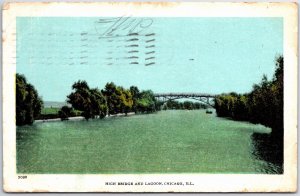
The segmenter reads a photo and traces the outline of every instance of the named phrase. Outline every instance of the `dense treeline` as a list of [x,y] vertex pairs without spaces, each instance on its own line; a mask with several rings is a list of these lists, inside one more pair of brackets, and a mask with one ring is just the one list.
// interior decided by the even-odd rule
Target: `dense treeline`
[[36,118],[40,115],[43,104],[42,100],[39,96],[38,93],[34,87],[34,86],[29,83],[27,83],[27,81],[24,75],[16,74],[16,125],[20,126],[21,125],[32,124]]
[[130,112],[141,113],[149,113],[154,112],[160,109],[161,103],[155,100],[154,94],[151,90],[141,91],[136,86],[132,86],[128,89],[123,88],[125,87],[115,85],[113,82],[106,84],[103,90],[99,90],[98,88],[90,88],[86,81],[77,81],[72,86],[73,91],[67,97],[67,102],[73,107],[64,106],[59,110],[57,114],[41,114],[41,110],[43,106],[43,102],[33,85],[27,83],[25,76],[16,73],[16,124],[19,126],[33,123],[35,119],[43,119],[60,118],[65,121],[69,117],[82,115],[87,119],[99,117],[99,118],[103,118],[107,115],[113,115],[119,113],[125,113],[126,115]]
[[165,110],[171,109],[180,110],[188,110],[203,109],[207,109],[207,105],[197,102],[187,101],[181,102],[173,100],[169,100],[163,105],[162,109]]
[[82,115],[87,119],[92,118],[96,118],[94,117],[99,116],[101,118],[105,117],[107,108],[106,100],[105,98],[99,89],[95,88],[90,88],[87,83],[88,82],[82,81],[77,81],[79,82],[75,82],[72,86],[73,92],[69,95],[67,97],[67,102],[71,104],[73,108],[77,110],[82,111]]
[[284,60],[283,56],[276,57],[276,68],[275,73],[272,79],[268,80],[266,76],[264,75],[260,83],[253,85],[253,88],[251,92],[246,94],[237,94],[235,93],[223,94],[217,97],[215,101],[215,104],[217,115],[221,117],[230,117],[236,120],[245,120],[249,121],[253,123],[259,123],[268,127],[272,128],[272,135],[283,135],[283,72]]
[[[73,91],[70,95],[67,96],[67,102],[71,104],[74,109],[77,110],[82,111],[82,114],[86,119],[100,117],[98,118],[103,118],[107,115],[111,115],[119,113],[124,113],[127,115],[128,112],[142,113],[148,112],[147,113],[156,111],[158,107],[153,92],[149,90],[145,91],[140,91],[137,86],[132,86],[128,89],[125,89],[124,87],[116,85],[112,82],[106,84],[103,90],[100,90],[96,88],[91,89],[88,85],[86,81],[82,81],[78,80],[80,81],[74,83],[72,87]],[[69,112],[69,109],[65,108],[66,112],[61,109],[62,116],[65,120]]]

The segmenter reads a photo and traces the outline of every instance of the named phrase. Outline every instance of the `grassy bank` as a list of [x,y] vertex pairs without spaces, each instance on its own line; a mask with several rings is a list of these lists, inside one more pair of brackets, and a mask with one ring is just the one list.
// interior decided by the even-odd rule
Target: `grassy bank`
[[[36,120],[42,120],[53,119],[60,118],[59,114],[60,108],[56,107],[44,107],[46,108],[42,108],[40,116],[35,119]],[[76,117],[81,116],[81,114],[82,112],[78,110],[75,110],[73,115],[69,116],[72,117]]]

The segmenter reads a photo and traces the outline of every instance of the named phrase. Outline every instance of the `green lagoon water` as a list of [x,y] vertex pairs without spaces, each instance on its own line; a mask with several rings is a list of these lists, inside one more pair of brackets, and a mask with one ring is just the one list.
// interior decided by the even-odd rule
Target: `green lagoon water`
[[268,133],[272,130],[260,125],[255,125],[245,122],[239,122],[217,117],[213,114],[206,114],[204,110],[195,111],[162,111],[154,114],[127,116],[129,117],[115,117],[85,121],[74,121],[36,123],[32,126],[17,127],[17,173],[64,173],[68,174],[77,173],[197,173],[279,173],[282,169],[281,167],[258,157],[255,142],[251,136],[255,133]]

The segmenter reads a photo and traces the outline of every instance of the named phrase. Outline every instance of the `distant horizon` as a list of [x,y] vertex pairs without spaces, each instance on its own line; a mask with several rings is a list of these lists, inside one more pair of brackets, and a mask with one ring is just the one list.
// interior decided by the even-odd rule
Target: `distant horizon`
[[[260,82],[264,74],[271,80],[275,70],[275,56],[283,54],[283,19],[274,17],[246,18],[172,18],[138,18],[130,17],[110,18],[88,17],[79,18],[57,17],[18,17],[17,22],[17,73],[24,74],[30,84],[34,85],[43,100],[54,100],[58,102],[65,102],[67,95],[71,93],[71,85],[78,80],[85,80],[91,88],[103,89],[107,82],[113,82],[117,85],[126,88],[136,86],[141,90],[151,90],[155,93],[174,92],[189,92],[219,94],[232,92],[245,93],[251,91],[253,85]],[[137,21],[140,26],[133,26]]]

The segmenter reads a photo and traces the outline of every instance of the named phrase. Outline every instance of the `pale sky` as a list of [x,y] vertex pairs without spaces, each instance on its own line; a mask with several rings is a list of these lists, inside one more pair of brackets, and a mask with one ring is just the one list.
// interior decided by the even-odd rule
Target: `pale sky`
[[166,92],[184,92],[211,93],[215,94],[234,91],[240,93],[250,92],[254,83],[259,83],[264,73],[271,79],[275,66],[274,60],[276,55],[283,54],[283,18],[135,18],[131,17],[125,18],[97,18],[27,17],[19,17],[17,21],[17,72],[25,75],[29,83],[33,84],[44,101],[65,101],[67,96],[71,91],[72,84],[79,79],[87,81],[90,87],[97,87],[102,89],[107,82],[113,82],[126,88],[134,85],[144,90],[150,89],[157,93]]

